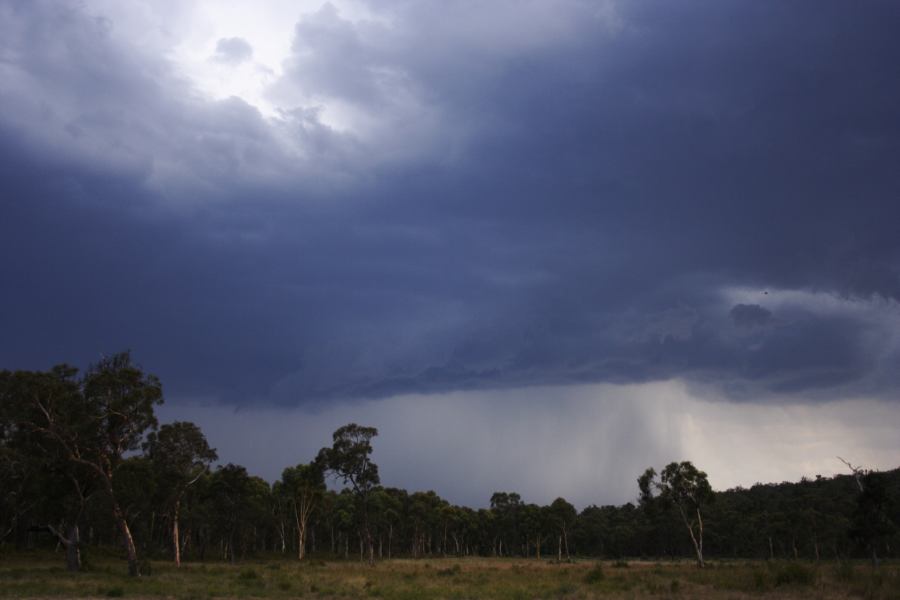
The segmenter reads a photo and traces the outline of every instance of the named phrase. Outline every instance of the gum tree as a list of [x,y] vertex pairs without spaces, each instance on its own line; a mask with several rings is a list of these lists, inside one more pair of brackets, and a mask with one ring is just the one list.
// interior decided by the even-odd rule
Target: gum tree
[[702,569],[705,565],[703,554],[703,527],[702,508],[713,500],[713,494],[705,472],[699,470],[689,461],[669,463],[661,472],[659,481],[656,480],[656,471],[649,467],[638,479],[641,504],[645,506],[659,502],[662,506],[676,508],[690,536],[696,555],[698,566]]
[[371,441],[378,433],[377,428],[361,426],[353,422],[334,431],[332,448],[321,448],[317,460],[325,469],[341,479],[345,485],[349,484],[359,504],[362,518],[362,528],[368,553],[369,564],[374,564],[374,546],[369,517],[369,499],[380,482],[377,465],[371,461],[372,448]]
[[139,448],[146,432],[157,427],[154,408],[163,401],[161,384],[155,376],[146,374],[131,361],[130,353],[124,352],[103,359],[89,369],[81,379],[75,379],[77,371],[71,367],[59,366],[47,373],[32,374],[30,381],[15,391],[15,400],[23,405],[22,427],[42,437],[53,453],[57,453],[74,468],[89,472],[108,499],[113,519],[121,536],[127,557],[130,576],[141,575],[136,546],[124,511],[115,491],[115,480],[126,454]]
[[311,515],[321,501],[325,488],[323,469],[319,462],[315,461],[308,464],[300,464],[294,467],[288,467],[283,472],[279,487],[280,492],[289,498],[293,510],[297,531],[298,553],[298,560],[302,560],[305,555],[305,550],[307,541],[309,520]]
[[163,489],[168,490],[166,501],[171,518],[173,553],[173,557],[176,567],[181,566],[181,552],[179,528],[181,503],[188,488],[198,481],[201,476],[208,472],[209,465],[218,458],[215,449],[210,448],[204,434],[193,422],[175,422],[161,426],[158,432],[150,432],[144,445],[144,450]]

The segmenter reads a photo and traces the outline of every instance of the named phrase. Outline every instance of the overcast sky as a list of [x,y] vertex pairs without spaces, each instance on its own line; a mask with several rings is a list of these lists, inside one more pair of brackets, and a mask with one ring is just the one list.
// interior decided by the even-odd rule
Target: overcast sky
[[900,324],[900,3],[889,1],[704,2],[580,1],[340,1],[0,0],[0,367],[42,369],[63,361],[83,366],[124,348],[165,384],[164,419],[195,419],[225,459],[273,480],[285,466],[309,460],[336,427],[352,419],[380,427],[375,456],[387,485],[432,489],[453,500],[482,506],[497,488],[543,502],[562,494],[579,504],[628,501],[636,496],[635,478],[647,466],[688,458],[707,470],[716,488],[839,472],[837,454],[868,467],[889,468],[900,465]]

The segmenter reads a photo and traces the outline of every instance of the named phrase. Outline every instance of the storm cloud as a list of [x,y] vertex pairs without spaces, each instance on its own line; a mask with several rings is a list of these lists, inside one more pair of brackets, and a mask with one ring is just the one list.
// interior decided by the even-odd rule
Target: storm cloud
[[[373,3],[356,12],[338,4],[311,5],[296,18],[286,54],[261,91],[268,108],[239,97],[213,97],[198,88],[171,57],[166,35],[136,39],[118,10],[106,4],[0,2],[0,173],[2,177],[0,359],[5,367],[44,368],[61,360],[85,365],[103,353],[128,348],[164,381],[169,398],[204,398],[233,405],[312,405],[406,395],[600,383],[635,384],[676,379],[718,389],[720,399],[895,397],[900,309],[900,203],[900,83],[892,57],[900,55],[896,3],[801,2],[777,5],[745,2]],[[242,63],[257,47],[251,38],[237,49],[208,48]]]

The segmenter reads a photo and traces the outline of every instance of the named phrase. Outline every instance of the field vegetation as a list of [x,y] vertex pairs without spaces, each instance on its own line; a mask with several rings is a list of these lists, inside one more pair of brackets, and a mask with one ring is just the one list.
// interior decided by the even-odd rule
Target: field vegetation
[[41,554],[25,553],[6,558],[0,565],[0,598],[56,597],[103,598],[113,597],[197,599],[214,598],[382,598],[388,600],[490,598],[502,599],[679,598],[739,599],[744,598],[900,598],[900,567],[887,563],[876,569],[865,563],[794,561],[711,561],[701,570],[691,561],[555,561],[489,558],[436,559],[430,560],[398,559],[379,561],[374,567],[355,560],[320,561],[256,560],[234,565],[227,563],[186,563],[179,569],[167,561],[144,564],[145,575],[139,578],[126,576],[119,559],[111,557],[97,560],[78,573],[67,572],[56,557]]

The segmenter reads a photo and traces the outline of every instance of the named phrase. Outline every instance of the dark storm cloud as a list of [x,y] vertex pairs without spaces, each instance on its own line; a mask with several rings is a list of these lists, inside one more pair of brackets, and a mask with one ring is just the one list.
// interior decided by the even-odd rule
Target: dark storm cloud
[[729,314],[736,325],[740,327],[746,327],[761,326],[766,324],[771,320],[772,312],[756,304],[737,304],[731,310]]
[[[628,382],[680,377],[718,384],[737,398],[772,392],[882,392],[895,384],[884,373],[897,335],[900,170],[900,81],[895,77],[899,7],[892,3],[714,3],[552,4],[373,4],[384,20],[351,21],[330,5],[303,18],[296,27],[292,54],[269,95],[285,109],[272,119],[240,100],[200,101],[165,61],[147,57],[115,37],[115,25],[51,3],[3,4],[0,142],[4,187],[1,224],[3,365],[42,367],[59,360],[85,361],[126,346],[163,378],[172,394],[295,403],[339,397],[591,382]],[[349,128],[327,124],[328,106],[341,106]],[[729,297],[754,289],[759,298]]]

